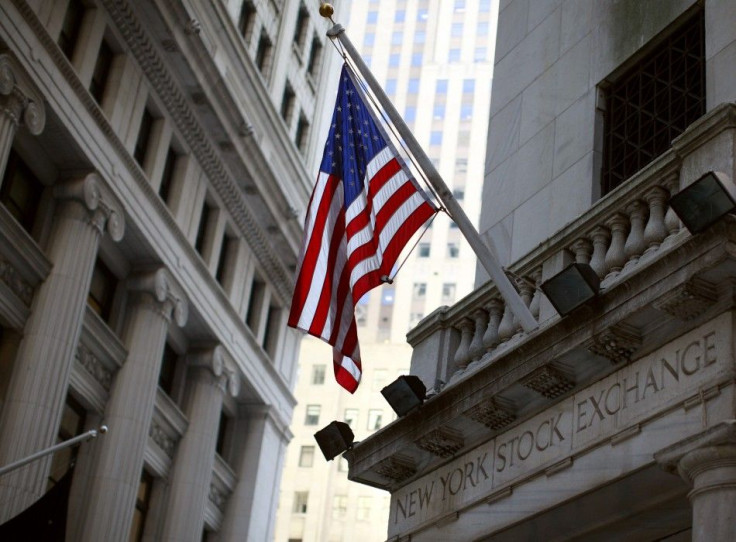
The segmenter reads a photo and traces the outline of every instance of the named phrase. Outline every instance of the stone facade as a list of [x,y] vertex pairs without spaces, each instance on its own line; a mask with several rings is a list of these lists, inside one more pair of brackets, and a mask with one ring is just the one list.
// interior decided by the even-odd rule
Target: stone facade
[[[348,453],[351,480],[390,491],[392,509],[386,535],[390,541],[490,540],[730,540],[736,536],[732,514],[734,393],[734,219],[730,215],[696,236],[684,228],[668,203],[670,196],[709,171],[722,171],[733,181],[736,134],[733,70],[721,67],[736,50],[736,14],[730,2],[598,2],[509,0],[501,3],[481,228],[516,281],[521,296],[540,325],[536,331],[524,333],[493,286],[479,271],[476,290],[455,305],[438,309],[408,334],[413,348],[412,369],[433,392],[422,407],[361,442]],[[609,157],[604,142],[608,89],[646,63],[652,52],[692,20],[704,30],[702,48],[705,107],[696,120],[683,127],[664,149],[608,193],[600,186],[601,171]],[[596,298],[562,318],[537,287],[573,261],[590,265],[602,281]],[[385,467],[401,463],[401,476]]]
[[104,423],[110,430],[94,441],[38,460],[0,477],[0,524],[22,512],[73,466],[66,540],[267,540],[273,536],[278,483],[292,415],[299,335],[285,328],[304,215],[312,181],[305,159],[318,139],[308,125],[321,119],[324,82],[334,78],[332,57],[321,55],[327,23],[296,1],[137,2],[70,0],[12,0],[0,3],[0,429],[0,465],[8,464]]

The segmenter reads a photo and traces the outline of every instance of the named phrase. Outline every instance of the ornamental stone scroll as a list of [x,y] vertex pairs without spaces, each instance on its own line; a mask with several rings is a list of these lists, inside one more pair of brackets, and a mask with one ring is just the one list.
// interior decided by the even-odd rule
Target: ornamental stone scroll
[[91,172],[83,176],[69,179],[54,185],[54,197],[63,201],[71,201],[79,203],[83,209],[89,213],[89,222],[101,233],[107,232],[113,241],[118,242],[124,237],[125,223],[122,204],[105,186],[99,174],[95,172]]
[[192,367],[197,367],[208,369],[222,391],[229,393],[231,397],[236,397],[240,390],[240,381],[236,367],[234,362],[223,346],[219,345],[213,347],[204,349],[198,349],[188,354],[187,359],[188,364]]
[[0,53],[0,110],[3,114],[16,128],[21,125],[25,126],[32,135],[38,135],[42,132],[45,125],[45,108],[42,94],[33,83],[17,60],[8,53]]
[[127,284],[129,291],[142,294],[155,303],[156,306],[167,320],[171,320],[172,316],[175,323],[180,327],[184,326],[188,317],[188,304],[185,293],[173,276],[166,268],[160,267],[153,270],[141,271],[129,278]]

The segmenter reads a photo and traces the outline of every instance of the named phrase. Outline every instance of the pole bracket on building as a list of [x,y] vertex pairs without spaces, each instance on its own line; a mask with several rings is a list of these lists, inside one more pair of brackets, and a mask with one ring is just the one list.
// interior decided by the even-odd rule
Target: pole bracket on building
[[59,450],[74,446],[96,437],[100,434],[106,433],[108,429],[106,425],[102,425],[97,429],[93,429],[55,445],[35,453],[31,455],[0,468],[0,476],[12,471],[40,458],[53,453]]

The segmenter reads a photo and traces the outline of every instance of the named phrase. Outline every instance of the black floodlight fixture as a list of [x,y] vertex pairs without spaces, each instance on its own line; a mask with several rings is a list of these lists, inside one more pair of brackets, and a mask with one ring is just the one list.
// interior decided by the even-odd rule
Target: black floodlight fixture
[[334,421],[313,435],[318,444],[326,460],[330,461],[336,456],[352,448],[354,440],[354,435],[349,425],[344,422]]
[[401,375],[397,380],[382,389],[381,393],[399,417],[403,416],[415,408],[419,407],[424,401],[426,397],[426,387],[419,377],[412,375]]
[[561,316],[566,315],[598,294],[600,282],[596,272],[586,263],[572,263],[557,274],[540,285],[541,289]]
[[670,198],[669,204],[691,234],[700,233],[716,222],[722,217],[736,209],[736,187],[725,173],[710,171]]

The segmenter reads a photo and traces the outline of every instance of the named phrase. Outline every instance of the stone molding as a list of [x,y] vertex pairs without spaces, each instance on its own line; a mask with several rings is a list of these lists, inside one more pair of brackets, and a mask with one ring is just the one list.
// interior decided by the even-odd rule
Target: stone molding
[[691,280],[685,283],[669,292],[653,304],[655,308],[683,321],[688,321],[702,314],[713,305],[717,298],[717,293],[714,285],[707,281],[694,276]]
[[215,485],[214,481],[210,486],[208,497],[211,502],[221,511],[224,512],[225,510],[225,506],[229,497],[230,496]]
[[442,427],[431,431],[416,441],[416,445],[422,449],[442,458],[448,458],[454,455],[464,447],[464,440],[461,433],[448,427]]
[[630,361],[632,356],[641,345],[641,336],[638,330],[633,326],[620,322],[597,334],[583,344],[584,347],[592,353],[610,360],[613,365]]
[[80,341],[77,350],[76,357],[83,368],[108,392],[110,391],[113,375],[94,354]]
[[38,135],[42,132],[45,125],[45,108],[42,94],[32,82],[20,65],[10,53],[4,51],[0,56],[0,96],[6,99],[0,99],[0,108],[4,114],[8,116],[16,126],[24,125],[32,135]]
[[26,306],[30,306],[33,295],[33,286],[24,280],[22,276],[14,266],[0,255],[0,280],[8,286]]
[[55,185],[53,191],[54,197],[60,200],[72,200],[82,204],[90,213],[90,221],[102,234],[106,230],[113,241],[118,242],[123,238],[125,229],[125,222],[122,205],[119,201],[106,187],[100,176],[97,172],[91,172],[83,176],[67,180]]
[[154,419],[150,425],[149,435],[154,442],[165,452],[168,457],[173,458],[176,444],[178,440],[171,437],[166,430],[159,425]]
[[144,299],[150,301],[155,309],[160,310],[165,318],[170,319],[172,315],[175,323],[180,327],[184,326],[188,317],[188,304],[185,293],[173,276],[166,268],[160,267],[154,270],[139,272],[128,279],[127,286],[130,291],[144,294]]
[[165,476],[169,471],[176,449],[177,445],[187,430],[188,421],[185,415],[171,398],[159,389],[156,395],[153,414],[149,431],[149,436],[151,440],[163,454],[154,450],[149,443],[147,455],[155,471]]

